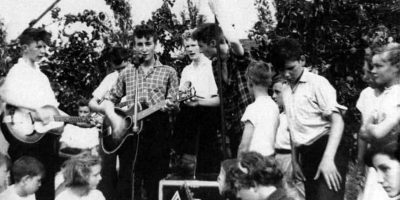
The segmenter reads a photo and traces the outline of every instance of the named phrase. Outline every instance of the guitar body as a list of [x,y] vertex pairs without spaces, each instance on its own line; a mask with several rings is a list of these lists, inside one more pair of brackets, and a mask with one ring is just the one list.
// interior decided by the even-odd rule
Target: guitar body
[[[2,121],[7,129],[8,130],[1,130],[10,132],[13,137],[20,141],[24,143],[28,143],[32,144],[37,142],[48,132],[55,130],[57,133],[64,126],[64,122],[58,122],[52,121],[46,125],[39,121],[35,113],[30,110],[7,105],[3,117]],[[56,107],[50,106],[45,106],[42,108],[46,114],[53,115],[60,115]]]
[[[123,144],[129,137],[141,132],[143,126],[143,122],[138,120],[138,131],[136,132],[133,131],[134,120],[133,116],[126,115],[127,112],[131,111],[135,108],[133,106],[129,109],[115,108],[116,114],[120,116],[120,121],[121,122],[117,123],[122,125],[122,130],[117,132],[115,130],[112,126],[111,122],[106,116],[104,119],[100,139],[100,143],[102,148],[105,153],[110,154],[115,153]],[[138,104],[138,114],[142,109],[141,104]]]

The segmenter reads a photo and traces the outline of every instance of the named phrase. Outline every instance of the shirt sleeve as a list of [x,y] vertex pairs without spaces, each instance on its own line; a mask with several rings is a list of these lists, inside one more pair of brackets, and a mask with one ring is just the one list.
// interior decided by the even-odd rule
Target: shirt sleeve
[[102,81],[98,87],[93,91],[92,96],[98,99],[100,99],[104,98],[107,93],[109,89],[108,87],[107,89],[107,83],[109,82],[108,77],[110,76],[106,76]]
[[363,90],[360,94],[360,95],[356,103],[356,108],[362,113],[365,109],[365,90]]
[[210,63],[210,67],[208,73],[208,77],[209,89],[210,93],[213,97],[213,95],[218,95],[218,89],[216,83],[216,82],[213,71],[212,70],[211,61]]
[[347,107],[341,105],[337,103],[337,100],[336,91],[333,87],[328,81],[328,80],[323,77],[320,77],[319,81],[316,83],[319,85],[315,85],[315,93],[318,105],[324,117],[332,116],[330,115],[334,112],[341,113],[347,110]]
[[246,123],[244,122],[248,121],[254,125],[255,127],[258,121],[258,112],[254,108],[253,106],[254,104],[252,104],[248,106],[245,111],[241,119],[241,122]]
[[184,86],[185,82],[187,82],[188,81],[187,66],[182,70],[181,77],[179,86],[179,90],[181,91],[185,90]]
[[122,97],[125,96],[125,91],[126,84],[125,79],[126,81],[127,72],[128,68],[125,68],[120,74],[118,77],[116,84],[113,86],[108,95],[105,96],[105,99],[107,99],[111,101],[115,104],[119,103]]

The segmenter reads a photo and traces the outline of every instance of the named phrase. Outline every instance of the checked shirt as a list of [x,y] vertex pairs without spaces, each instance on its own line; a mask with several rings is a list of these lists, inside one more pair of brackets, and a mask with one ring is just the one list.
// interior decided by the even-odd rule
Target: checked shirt
[[[138,93],[139,101],[146,104],[148,106],[152,106],[163,101],[168,98],[169,99],[175,100],[178,93],[179,82],[176,71],[171,67],[166,65],[162,65],[157,59],[155,64],[145,73],[140,66],[138,69]],[[124,96],[126,96],[127,101],[133,104],[135,97],[135,72],[136,68],[132,65],[125,68],[120,74],[116,83],[106,99],[108,99],[115,103],[119,103],[120,99]]]
[[[242,132],[242,128],[240,120],[246,108],[254,100],[251,96],[247,87],[247,83],[245,75],[246,70],[250,62],[250,57],[248,53],[242,56],[236,56],[231,52],[228,60],[222,64],[226,64],[228,76],[227,79],[222,81],[222,93],[224,101],[225,126],[227,131],[234,134],[241,133]],[[220,67],[218,63],[217,59],[213,59],[213,63],[212,63],[214,75],[218,87],[219,78],[217,69]],[[221,96],[221,88],[218,88],[220,94]]]

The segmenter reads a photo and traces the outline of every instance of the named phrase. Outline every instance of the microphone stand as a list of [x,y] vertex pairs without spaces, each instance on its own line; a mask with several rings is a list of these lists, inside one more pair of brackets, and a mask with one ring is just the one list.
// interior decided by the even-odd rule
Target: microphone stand
[[[139,85],[138,75],[139,71],[138,71],[140,66],[144,59],[143,56],[139,55],[134,55],[133,62],[135,70],[134,69],[135,83],[135,90],[134,109],[133,126],[132,130],[134,133],[139,133],[138,118],[137,113],[138,115],[138,109],[139,99],[138,95]],[[137,140],[136,144],[133,149],[135,153],[134,158],[132,162],[132,171],[131,175],[132,188],[131,199],[134,200],[135,192],[135,169],[136,161],[138,153],[140,141],[140,136],[137,134]]]

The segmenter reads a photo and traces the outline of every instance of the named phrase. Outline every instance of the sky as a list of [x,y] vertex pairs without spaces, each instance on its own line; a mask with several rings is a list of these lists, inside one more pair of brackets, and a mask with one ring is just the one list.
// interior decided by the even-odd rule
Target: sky
[[[55,1],[53,0],[0,0],[0,18],[4,21],[7,33],[8,34],[6,40],[9,41],[16,38],[25,28],[27,28],[30,21],[36,18],[49,6]],[[228,10],[233,13],[233,19],[240,38],[246,38],[248,31],[257,19],[256,10],[251,0],[228,0],[227,9]],[[61,0],[57,5],[57,7],[61,8],[61,15],[69,13],[74,14],[81,12],[85,9],[92,9],[99,12],[101,11],[107,14],[111,17],[113,15],[111,10],[104,0]],[[147,20],[151,17],[151,13],[161,6],[163,1],[161,0],[128,0],[132,7],[131,11],[134,23],[139,23],[143,20]],[[175,14],[179,15],[180,12],[185,9],[187,0],[176,0],[175,4],[172,10]],[[50,11],[42,20],[36,24],[51,24]],[[211,11],[207,11],[205,12],[211,15]],[[192,0],[197,3],[201,0]],[[49,28],[51,32],[53,30]]]

